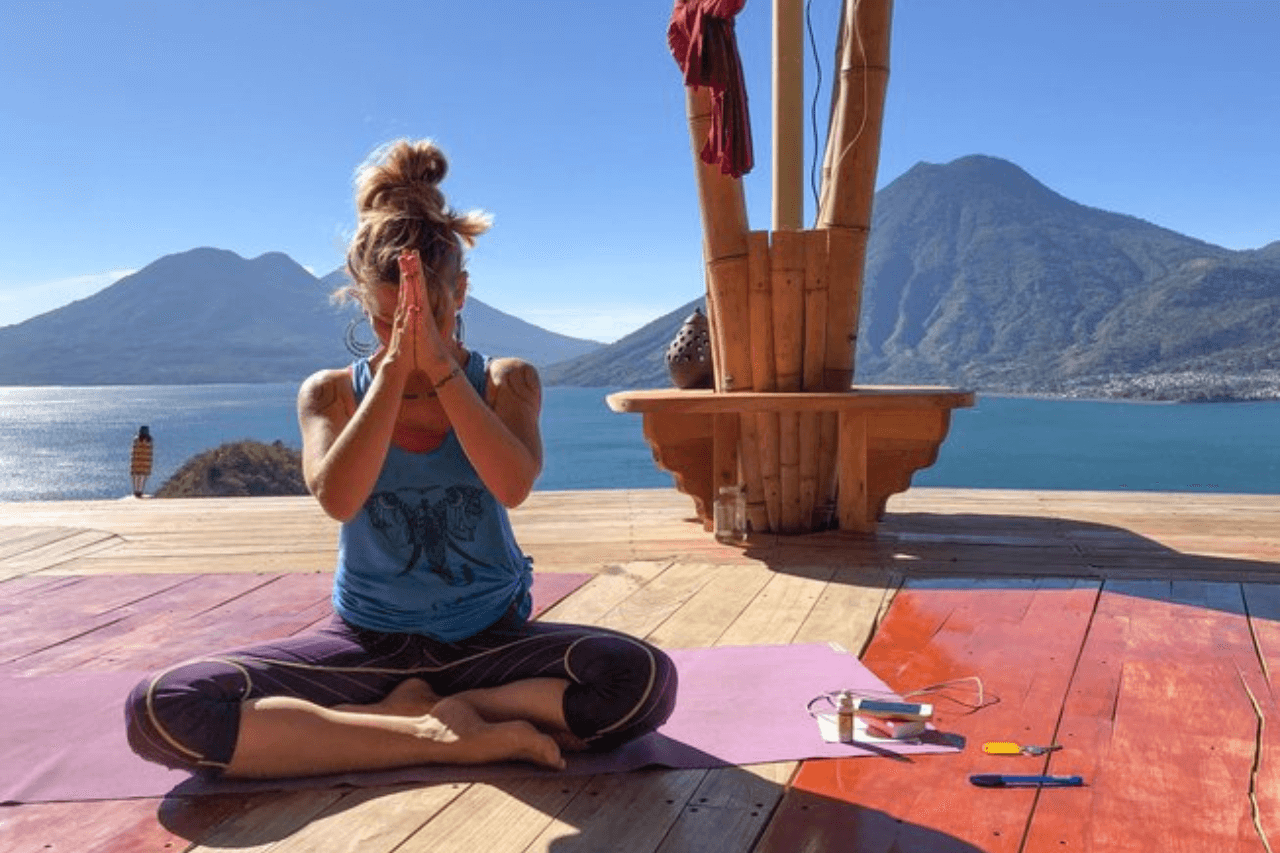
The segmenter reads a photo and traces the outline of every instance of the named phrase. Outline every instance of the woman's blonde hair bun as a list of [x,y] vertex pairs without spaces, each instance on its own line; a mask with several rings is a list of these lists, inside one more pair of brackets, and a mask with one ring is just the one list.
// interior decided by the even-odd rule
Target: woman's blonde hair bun
[[444,152],[431,140],[398,139],[379,147],[358,167],[355,177],[355,197],[358,220],[357,231],[348,251],[347,269],[353,284],[342,295],[354,296],[367,304],[364,294],[379,283],[398,283],[398,257],[403,250],[418,249],[428,275],[428,288],[453,285],[462,266],[462,250],[473,246],[477,237],[489,229],[493,219],[482,211],[455,212],[449,205],[439,186],[449,170]]

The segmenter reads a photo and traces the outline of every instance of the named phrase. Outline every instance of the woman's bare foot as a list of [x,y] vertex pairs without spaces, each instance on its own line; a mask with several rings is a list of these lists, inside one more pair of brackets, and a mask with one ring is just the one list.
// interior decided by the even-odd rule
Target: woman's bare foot
[[589,749],[589,745],[580,738],[570,732],[564,731],[558,732],[551,732],[550,735],[556,742],[562,752],[585,752]]
[[421,717],[429,714],[441,698],[423,679],[409,678],[399,684],[385,697],[376,703],[363,705],[347,704],[336,706],[334,710],[390,716]]
[[476,764],[512,760],[525,761],[558,770],[566,766],[556,739],[541,732],[531,723],[521,720],[492,723],[485,722],[469,703],[454,696],[440,699],[430,713],[418,720],[418,736],[454,747],[441,759],[449,763]]

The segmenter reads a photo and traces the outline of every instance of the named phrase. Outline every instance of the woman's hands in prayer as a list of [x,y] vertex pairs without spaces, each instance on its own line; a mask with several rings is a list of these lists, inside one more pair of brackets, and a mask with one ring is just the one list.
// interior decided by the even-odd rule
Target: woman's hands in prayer
[[444,331],[452,316],[453,301],[448,293],[440,292],[433,305],[429,300],[419,254],[414,250],[403,252],[399,259],[401,276],[394,323],[381,369],[389,369],[398,377],[404,377],[406,394],[413,395],[428,391],[448,377],[458,366]]

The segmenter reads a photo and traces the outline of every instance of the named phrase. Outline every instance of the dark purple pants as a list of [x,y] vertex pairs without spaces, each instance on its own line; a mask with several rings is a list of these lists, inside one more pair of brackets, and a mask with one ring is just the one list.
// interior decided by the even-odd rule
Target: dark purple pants
[[146,678],[136,686],[126,704],[129,745],[143,758],[162,764],[217,776],[230,762],[236,743],[242,702],[262,696],[291,696],[326,706],[376,703],[407,677],[423,678],[441,696],[539,676],[569,679],[563,710],[571,732],[597,750],[608,749],[653,730],[666,721],[674,706],[678,676],[669,657],[653,646],[621,633],[593,627],[525,621],[510,615],[478,635],[457,643],[443,643],[417,634],[392,634],[356,628],[336,617],[321,630],[183,663]]

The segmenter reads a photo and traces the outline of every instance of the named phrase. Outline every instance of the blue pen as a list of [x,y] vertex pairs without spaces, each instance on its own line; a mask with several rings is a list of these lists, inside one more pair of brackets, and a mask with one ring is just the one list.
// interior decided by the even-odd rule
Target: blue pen
[[1018,787],[1069,787],[1080,786],[1084,784],[1081,776],[1018,775],[996,774],[975,774],[970,776],[970,782],[976,786],[995,788]]

